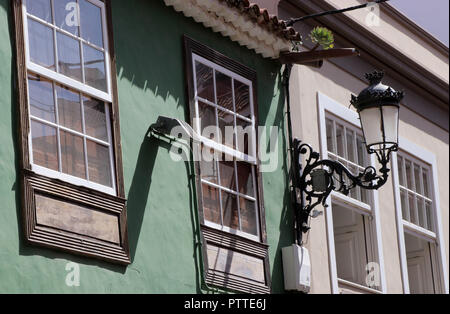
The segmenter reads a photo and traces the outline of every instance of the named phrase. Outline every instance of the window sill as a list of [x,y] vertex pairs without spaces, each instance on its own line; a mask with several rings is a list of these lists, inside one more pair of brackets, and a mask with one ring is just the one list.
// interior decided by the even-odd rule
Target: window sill
[[346,280],[340,279],[338,277],[339,291],[343,288],[352,289],[352,292],[357,293],[379,294],[383,294],[381,291],[374,289],[358,284]]
[[74,186],[63,181],[46,177],[25,169],[22,173],[22,204],[24,216],[23,227],[26,241],[31,244],[59,250],[69,253],[102,260],[113,263],[125,265],[130,264],[126,218],[126,199],[110,195],[83,187]]

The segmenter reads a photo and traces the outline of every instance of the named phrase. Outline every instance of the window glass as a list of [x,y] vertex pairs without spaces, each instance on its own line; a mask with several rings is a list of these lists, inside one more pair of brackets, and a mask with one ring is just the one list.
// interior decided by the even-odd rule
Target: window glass
[[51,28],[44,25],[31,19],[28,19],[28,28],[29,48],[30,60],[35,63],[44,67],[51,70],[55,70],[55,59],[54,52],[53,33]]
[[38,76],[30,74],[28,77],[29,93],[30,114],[35,117],[46,120],[50,122],[56,122],[55,109],[53,87],[52,82],[44,79]]
[[79,132],[83,132],[82,125],[82,116],[81,109],[80,94],[74,91],[60,85],[57,85],[56,90],[58,106],[58,111],[59,121],[60,125],[75,131]]
[[222,198],[223,218],[223,222],[224,226],[229,227],[233,229],[239,230],[240,229],[239,222],[239,215],[238,208],[237,199],[236,195],[223,191],[222,192]]
[[83,45],[84,51],[84,60],[85,82],[86,84],[103,91],[107,92],[107,86],[105,66],[105,60],[104,53],[98,50],[87,45]]
[[[36,75],[30,74],[28,80],[30,105],[31,131],[33,155],[33,164],[74,177],[79,178],[112,188],[111,142],[108,133],[107,108],[105,103],[79,93],[60,84],[55,84]],[[88,138],[93,137],[98,143]],[[56,107],[54,101],[56,96]]]
[[36,121],[32,121],[31,124],[32,141],[33,157],[33,163],[40,166],[57,171],[58,171],[58,156],[56,128],[40,123]]
[[219,195],[220,191],[217,188],[204,184],[202,186],[203,203],[203,207],[204,219],[220,225],[221,223],[221,217],[220,202]]
[[[79,19],[78,8],[75,1],[71,0],[57,0],[53,1],[55,10],[55,18],[57,27],[71,33],[76,36],[79,36]],[[28,0],[28,2],[32,2],[35,0]]]
[[[199,133],[204,137],[218,144],[212,148],[206,147],[206,142],[201,148],[219,152],[207,155],[215,155],[216,160],[200,160],[200,167],[203,189],[204,217],[206,221],[222,227],[226,227],[235,230],[254,236],[258,236],[258,209],[255,182],[256,159],[253,144],[255,138],[254,119],[252,115],[252,101],[250,96],[251,86],[243,82],[245,80],[223,70],[220,66],[205,64],[194,57],[193,61],[196,81],[195,87],[196,113],[196,118],[201,120]],[[213,145],[208,140],[207,145]]]
[[47,22],[52,23],[51,6],[50,0],[28,0],[27,3],[27,10],[30,14],[39,18]]
[[214,81],[213,73],[213,69],[199,62],[195,62],[196,79],[197,93],[198,96],[211,102],[215,102]]
[[[107,68],[106,64],[107,60],[105,52],[103,35],[104,27],[102,19],[102,9],[87,0],[80,0],[76,2],[67,0],[47,1],[29,0],[27,10],[28,14],[44,19],[53,25],[45,25],[37,21],[32,17],[28,17],[28,29],[29,53],[31,62],[57,72],[64,76],[71,78],[105,93],[108,92]],[[55,13],[55,24],[51,22],[52,12],[52,3],[54,3]],[[65,83],[62,78],[59,83]]]
[[[427,167],[411,158],[405,154],[399,153],[397,158],[399,173],[399,187],[402,200],[401,206],[402,206],[403,219],[411,223],[430,231],[434,231],[433,227],[432,210],[432,201],[429,194],[429,173]],[[403,200],[407,198],[407,202]]]
[[105,107],[105,103],[89,97],[83,97],[84,112],[85,122],[86,134],[92,137],[99,139],[103,141],[108,141],[107,126],[106,114]]
[[60,137],[62,172],[67,174],[84,179],[86,179],[85,156],[83,138],[79,136],[69,133],[65,131],[60,131]]
[[103,39],[102,24],[101,9],[88,1],[84,0],[79,0],[81,25],[82,34],[82,38],[91,43],[99,47],[103,47]]
[[80,45],[79,41],[72,38],[57,31],[58,60],[59,72],[64,75],[79,81],[81,81],[82,76],[81,73],[81,64]]
[[108,147],[94,142],[90,140],[87,140],[87,155],[89,170],[89,180],[102,185],[110,187],[112,186],[111,171],[109,149]]
[[245,117],[246,118],[251,119],[250,95],[250,90],[249,86],[236,80],[234,80],[234,88],[236,112],[237,113],[241,116]]

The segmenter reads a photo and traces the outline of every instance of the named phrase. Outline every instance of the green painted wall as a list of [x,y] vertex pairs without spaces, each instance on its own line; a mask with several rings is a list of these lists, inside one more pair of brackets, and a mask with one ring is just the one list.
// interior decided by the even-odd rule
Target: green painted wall
[[[169,146],[153,138],[146,138],[147,130],[160,114],[185,119],[187,113],[184,72],[182,34],[186,35],[256,70],[258,74],[259,121],[261,125],[279,126],[279,165],[277,171],[263,174],[268,239],[270,246],[270,261],[274,292],[283,292],[283,285],[280,248],[292,244],[292,237],[285,151],[283,97],[280,91],[281,68],[276,62],[267,60],[200,25],[164,5],[163,1],[113,0],[113,17],[118,79],[120,116],[126,195],[128,199],[128,225],[132,262],[127,268],[23,244],[22,237],[17,176],[18,152],[16,141],[17,126],[15,96],[11,13],[9,0],[0,0],[0,109],[0,232],[0,292],[51,293],[201,293],[198,263],[195,253],[193,211],[195,207],[194,191],[189,179],[189,164],[172,162],[169,156]],[[80,287],[67,287],[65,283],[67,272],[65,268],[68,262],[80,263],[81,277]]]

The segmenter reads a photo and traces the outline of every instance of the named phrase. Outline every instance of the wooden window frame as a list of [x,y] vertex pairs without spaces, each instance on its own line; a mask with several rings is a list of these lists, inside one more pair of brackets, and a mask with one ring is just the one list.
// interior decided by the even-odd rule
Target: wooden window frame
[[[403,289],[405,294],[410,294],[405,237],[405,231],[428,242],[434,242],[436,246],[438,265],[433,269],[440,274],[440,278],[439,282],[435,282],[440,288],[440,293],[449,293],[448,265],[446,259],[442,218],[440,207],[438,177],[437,161],[435,154],[420,147],[414,143],[400,136],[399,141],[399,153],[393,153],[391,164],[396,212],[399,248],[400,252],[400,259],[403,283]],[[410,159],[422,163],[423,166],[427,166],[429,177],[430,197],[432,201],[433,221],[435,230],[431,231],[404,220],[403,217],[400,192],[400,182],[398,166],[398,154],[406,155]]]
[[[204,275],[207,284],[218,287],[248,293],[270,293],[271,289],[271,285],[270,270],[265,217],[265,213],[263,201],[262,178],[260,171],[260,161],[256,158],[256,186],[258,209],[259,241],[218,229],[213,227],[205,221],[203,213],[202,181],[199,161],[195,161],[195,170],[197,201],[197,207],[201,228],[203,246],[202,247],[202,252],[204,264]],[[257,75],[255,71],[192,39],[185,36],[183,38],[185,49],[185,62],[187,89],[187,93],[189,101],[189,114],[190,124],[194,125],[196,103],[195,96],[193,54],[194,54],[230,71],[246,79],[252,83],[252,93],[254,108],[255,124],[257,127],[258,119],[257,84]],[[243,254],[262,261],[264,269],[264,283],[254,281],[210,268],[208,261],[208,245],[231,251],[232,253]],[[258,152],[258,143],[256,143],[255,152]],[[255,127],[255,135],[257,140],[257,130]]]
[[[371,293],[375,294],[386,293],[386,281],[381,232],[381,221],[378,196],[378,191],[372,191],[370,197],[371,205],[366,204],[353,198],[346,196],[341,193],[333,191],[330,198],[327,199],[327,205],[325,214],[327,225],[327,229],[328,247],[330,259],[330,269],[332,294],[340,294],[340,289],[339,285],[350,286],[366,293]],[[346,204],[358,212],[364,215],[372,215],[374,219],[373,222],[375,249],[378,259],[380,274],[380,290],[373,289],[357,284],[352,283],[339,279],[337,273],[336,254],[335,249],[333,219],[331,206],[333,201]],[[318,105],[319,130],[321,150],[323,159],[328,159],[327,137],[326,126],[326,118],[330,115],[334,116],[357,129],[361,129],[359,117],[357,113],[318,91],[317,97]],[[370,155],[368,160],[371,166],[376,166],[375,156]]]
[[[116,66],[114,51],[111,0],[93,0],[98,3],[104,3],[104,18],[105,26],[103,31],[105,46],[105,62],[109,94],[87,88],[77,90],[104,101],[109,102],[110,119],[113,154],[114,179],[115,193],[106,193],[90,187],[77,185],[57,178],[53,178],[40,174],[33,170],[31,159],[30,142],[30,115],[28,103],[28,84],[27,39],[24,29],[24,0],[11,0],[14,21],[16,65],[16,77],[18,113],[18,139],[20,151],[20,170],[22,221],[25,240],[30,244],[64,251],[70,253],[99,259],[113,263],[125,265],[130,264],[130,259],[127,228],[127,215],[122,163],[122,153],[120,135]],[[41,225],[37,216],[36,195],[52,200],[66,203],[73,207],[91,210],[108,215],[117,222],[117,232],[120,239],[115,243],[63,227]],[[94,221],[91,227],[95,228]],[[54,81],[55,77],[49,77]]]

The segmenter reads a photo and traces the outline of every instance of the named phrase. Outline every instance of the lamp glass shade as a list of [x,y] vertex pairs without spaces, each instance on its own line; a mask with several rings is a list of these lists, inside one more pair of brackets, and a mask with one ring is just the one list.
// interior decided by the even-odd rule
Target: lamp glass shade
[[398,144],[398,121],[399,107],[395,105],[383,105],[381,106],[371,107],[363,109],[359,113],[363,129],[367,147],[374,150],[384,150]]

